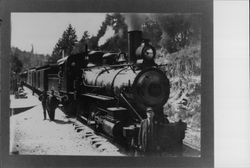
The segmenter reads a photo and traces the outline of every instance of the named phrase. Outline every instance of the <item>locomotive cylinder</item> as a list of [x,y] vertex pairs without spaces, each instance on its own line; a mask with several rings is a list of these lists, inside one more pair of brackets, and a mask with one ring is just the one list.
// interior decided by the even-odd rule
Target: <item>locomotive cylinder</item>
[[105,132],[112,137],[118,137],[123,135],[122,133],[123,129],[122,128],[123,124],[119,122],[114,123],[109,121],[105,119],[103,119],[101,124],[102,126],[102,128],[104,131]]

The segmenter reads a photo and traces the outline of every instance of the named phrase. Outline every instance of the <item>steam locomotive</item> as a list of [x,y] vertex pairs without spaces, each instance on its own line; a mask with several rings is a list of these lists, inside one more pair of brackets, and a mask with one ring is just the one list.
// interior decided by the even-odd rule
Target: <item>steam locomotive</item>
[[67,115],[74,115],[88,124],[97,132],[103,133],[107,136],[122,143],[129,148],[138,151],[149,153],[154,152],[171,151],[177,149],[181,149],[187,125],[182,121],[170,123],[167,117],[163,112],[163,107],[169,98],[170,88],[170,83],[164,72],[159,69],[154,61],[156,53],[155,48],[150,44],[149,40],[143,39],[141,31],[130,31],[128,34],[128,53],[105,53],[101,51],[89,51],[86,46],[85,52],[68,56],[57,61],[57,64],[35,68],[28,71],[27,83],[34,91],[38,92],[54,90],[63,110]]

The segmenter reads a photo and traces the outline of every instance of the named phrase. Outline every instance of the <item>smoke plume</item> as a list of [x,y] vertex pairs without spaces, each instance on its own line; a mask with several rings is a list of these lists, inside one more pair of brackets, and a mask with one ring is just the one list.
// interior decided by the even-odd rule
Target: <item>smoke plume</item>
[[124,16],[126,24],[128,25],[128,31],[136,30],[140,30],[142,29],[141,27],[145,20],[149,15],[150,14],[144,13],[139,13],[141,14],[133,13],[122,13],[123,17]]

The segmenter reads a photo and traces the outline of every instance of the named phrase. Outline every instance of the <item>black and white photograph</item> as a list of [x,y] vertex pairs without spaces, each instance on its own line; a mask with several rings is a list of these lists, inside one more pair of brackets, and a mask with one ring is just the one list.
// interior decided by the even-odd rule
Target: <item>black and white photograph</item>
[[245,0],[238,1],[210,0],[129,0],[123,1],[109,0],[0,0],[0,150],[0,167],[8,168],[49,167],[53,168],[80,167],[166,167],[181,168],[189,167],[200,168],[204,167],[229,168],[249,168],[250,145],[249,80],[249,2]]
[[99,2],[92,1],[64,0],[35,1],[30,0],[20,1],[3,1],[5,6],[1,20],[1,80],[1,109],[2,147],[3,165],[7,167],[111,167],[200,167],[204,166],[212,167],[214,163],[213,69],[213,1],[201,2],[184,0],[180,3],[159,0],[133,1],[123,1],[107,0]]
[[11,155],[52,155],[107,156],[127,156],[200,157],[201,145],[201,34],[201,22],[202,14],[196,13],[44,13],[11,13],[11,46],[10,109],[10,147],[9,151]]

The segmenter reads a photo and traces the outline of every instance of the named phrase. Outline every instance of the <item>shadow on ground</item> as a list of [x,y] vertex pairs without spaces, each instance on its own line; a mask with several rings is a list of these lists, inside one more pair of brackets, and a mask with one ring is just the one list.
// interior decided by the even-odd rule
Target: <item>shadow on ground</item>
[[58,124],[69,124],[73,122],[69,121],[65,121],[56,119],[52,122],[54,122]]
[[30,106],[30,107],[16,108],[11,108],[10,111],[10,115],[15,115],[26,111],[36,106]]

